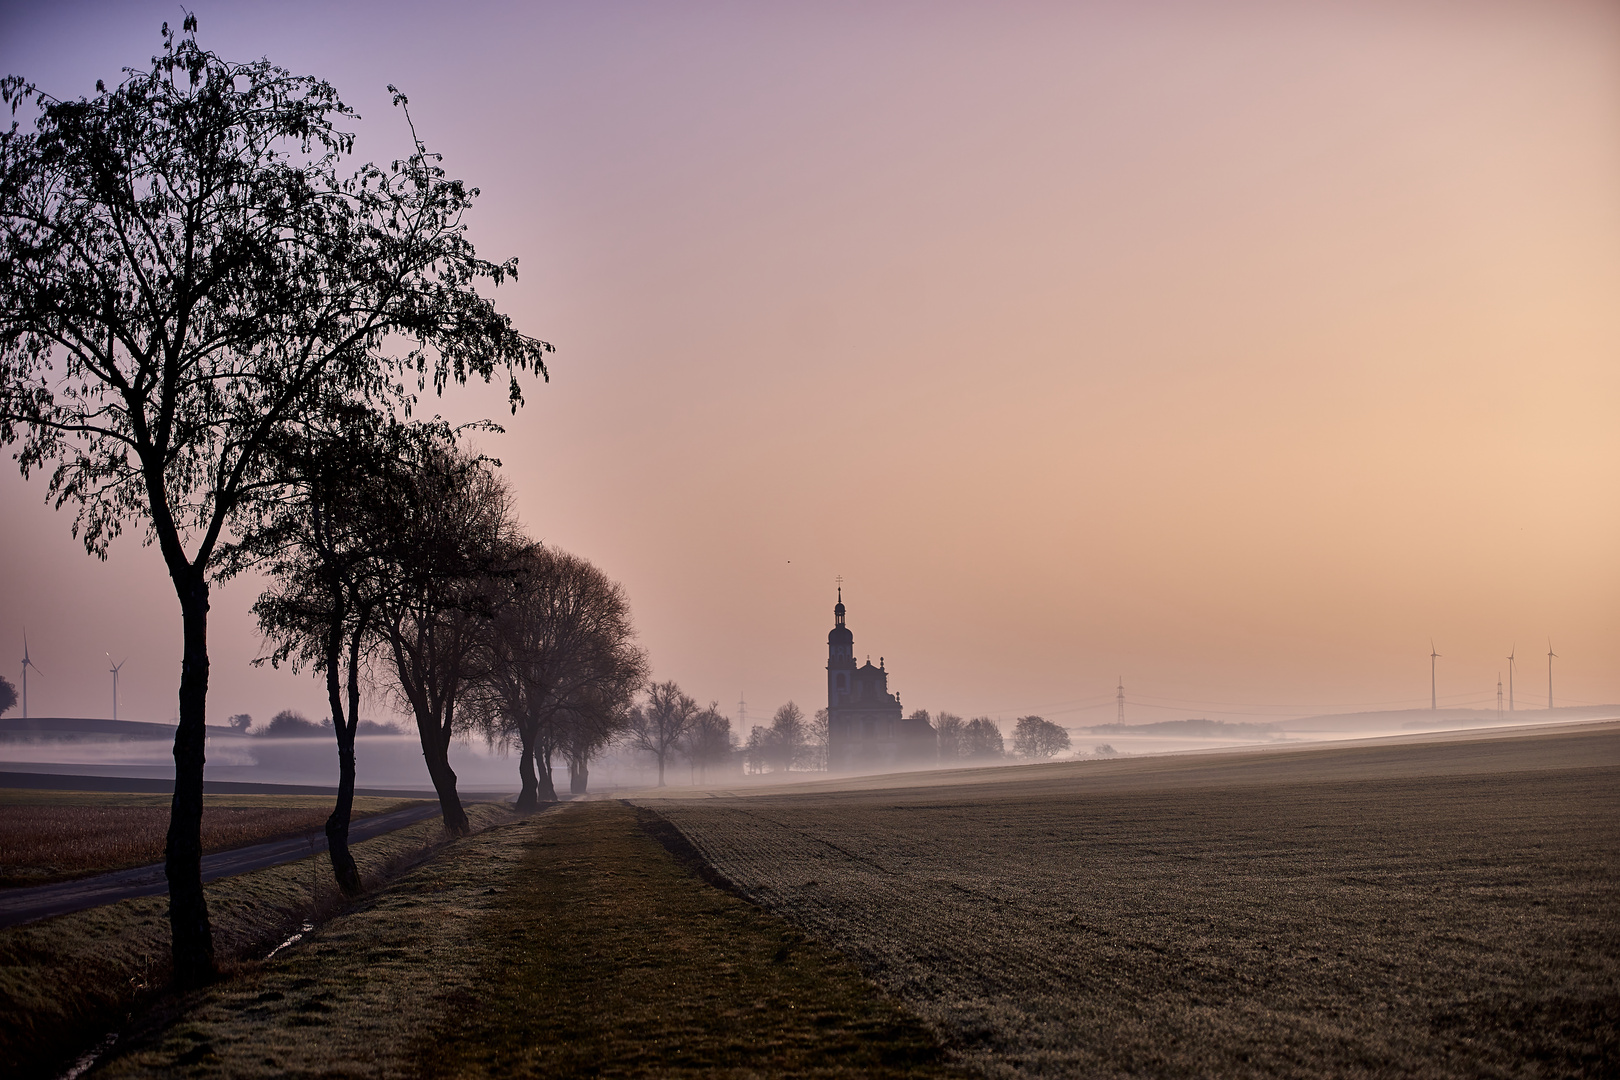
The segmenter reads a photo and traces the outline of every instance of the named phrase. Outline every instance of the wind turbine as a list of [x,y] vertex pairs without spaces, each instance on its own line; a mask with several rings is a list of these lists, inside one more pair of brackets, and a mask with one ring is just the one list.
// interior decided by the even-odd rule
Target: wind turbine
[[1435,649],[1433,639],[1431,639],[1431,710],[1437,710],[1436,666],[1435,661],[1440,656]]
[[106,655],[111,665],[110,670],[113,677],[113,701],[112,720],[117,721],[118,689],[118,684],[119,672],[122,666],[127,663],[127,659],[116,664],[112,664],[110,657],[110,653],[104,655]]
[[1554,709],[1553,698],[1553,660],[1556,655],[1553,651],[1549,637],[1549,646],[1548,659],[1549,663],[1548,672],[1548,710]]
[[31,667],[38,673],[38,668],[30,659],[25,629],[24,633],[25,651],[22,661],[22,692],[23,718],[28,719],[27,690],[27,681],[28,671]]
[[1516,643],[1513,649],[1507,658],[1508,662],[1508,711],[1514,711],[1514,698],[1513,694],[1514,678],[1514,672],[1516,648]]

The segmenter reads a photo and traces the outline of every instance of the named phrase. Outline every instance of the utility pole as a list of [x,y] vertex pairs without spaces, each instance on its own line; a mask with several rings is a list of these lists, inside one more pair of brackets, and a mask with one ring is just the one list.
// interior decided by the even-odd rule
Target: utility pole
[[1516,644],[1507,658],[1508,662],[1508,711],[1514,711],[1514,677]]
[[1440,656],[1435,649],[1433,639],[1431,639],[1431,710],[1437,710],[1437,699],[1436,668],[1435,661]]
[[1123,687],[1122,674],[1120,675],[1116,699],[1117,703],[1117,724],[1123,725],[1125,721],[1125,698]]
[[1556,655],[1553,651],[1549,638],[1548,667],[1548,710],[1554,709],[1553,686],[1553,660]]

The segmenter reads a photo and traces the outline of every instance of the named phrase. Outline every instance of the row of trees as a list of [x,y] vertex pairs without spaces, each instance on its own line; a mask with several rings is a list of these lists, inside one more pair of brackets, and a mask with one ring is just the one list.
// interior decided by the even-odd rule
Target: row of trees
[[[549,344],[519,332],[484,293],[516,274],[516,263],[482,260],[466,237],[464,218],[478,192],[448,175],[407,124],[409,151],[389,164],[350,165],[354,136],[340,126],[355,116],[330,84],[259,61],[233,64],[197,44],[194,15],[176,33],[163,26],[162,49],[147,69],[126,69],[122,83],[77,100],[57,99],[17,76],[0,79],[0,95],[15,119],[0,136],[0,442],[14,445],[23,475],[44,470],[56,505],[75,507],[74,533],[98,558],[127,526],[136,525],[161,553],[179,603],[183,637],[174,790],[165,856],[176,979],[187,985],[213,976],[213,943],[200,875],[210,585],[246,566],[282,560],[309,573],[289,576],[261,617],[302,636],[301,656],[317,625],[325,626],[318,653],[341,732],[352,740],[366,626],[383,627],[417,718],[431,769],[441,772],[459,681],[442,682],[440,659],[465,647],[442,601],[465,586],[464,564],[441,576],[422,547],[394,564],[412,571],[378,600],[342,522],[315,513],[353,465],[381,465],[389,480],[364,491],[424,534],[432,528],[434,486],[484,482],[466,460],[448,451],[445,425],[412,421],[427,390],[504,373],[515,412],[522,373],[544,374]],[[476,516],[467,527],[495,529],[499,516]],[[333,673],[349,673],[346,704]],[[444,520],[439,539],[458,549]]]

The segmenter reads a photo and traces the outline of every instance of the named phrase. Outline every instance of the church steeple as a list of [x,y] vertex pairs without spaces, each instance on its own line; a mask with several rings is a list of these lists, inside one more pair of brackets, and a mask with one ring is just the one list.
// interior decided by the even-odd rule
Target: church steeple
[[838,588],[838,599],[834,609],[835,619],[835,627],[843,627],[845,624],[845,618],[846,610],[841,598],[841,584]]

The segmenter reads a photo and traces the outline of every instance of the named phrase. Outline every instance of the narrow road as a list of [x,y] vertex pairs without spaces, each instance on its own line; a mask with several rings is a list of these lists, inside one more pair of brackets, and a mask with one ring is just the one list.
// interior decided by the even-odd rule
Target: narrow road
[[[164,865],[160,863],[47,885],[0,890],[0,928],[12,926],[132,898],[167,893]],[[323,830],[305,834],[203,856],[202,879],[207,882],[296,860],[327,850],[327,840]],[[437,803],[354,819],[350,827],[350,843],[357,843],[439,815]]]

